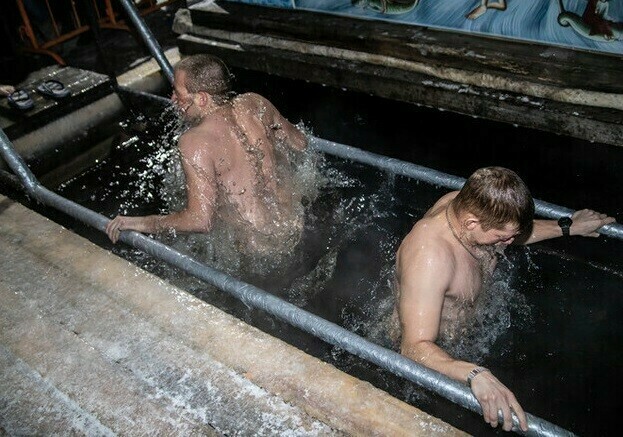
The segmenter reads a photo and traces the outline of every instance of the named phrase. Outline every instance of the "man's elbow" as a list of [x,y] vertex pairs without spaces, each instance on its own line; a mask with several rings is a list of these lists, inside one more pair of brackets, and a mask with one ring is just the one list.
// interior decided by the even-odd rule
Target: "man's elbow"
[[294,134],[290,136],[290,140],[289,143],[291,148],[299,151],[303,151],[307,148],[308,144],[308,140],[307,136],[296,128],[294,128]]
[[305,150],[307,148],[309,140],[308,136],[301,126],[295,125],[290,125],[287,130],[283,131],[285,132],[289,138],[289,143],[292,148],[301,151]]
[[401,344],[400,351],[401,355],[421,364],[425,365],[428,360],[430,355],[429,350],[429,346],[432,342],[425,340],[416,341],[404,342],[404,340]]
[[304,150],[308,147],[311,136],[309,136],[304,132],[300,130],[299,129],[300,139],[300,150]]
[[191,232],[202,233],[207,233],[211,231],[213,227],[213,223],[212,219],[203,219],[196,221],[194,224],[194,228]]
[[298,144],[297,143],[296,149],[301,152],[305,151],[306,150],[308,146],[308,143],[305,138]]
[[173,227],[180,232],[203,233],[207,233],[211,231],[213,227],[213,222],[212,217],[202,214],[192,213],[187,210],[179,216],[177,222]]

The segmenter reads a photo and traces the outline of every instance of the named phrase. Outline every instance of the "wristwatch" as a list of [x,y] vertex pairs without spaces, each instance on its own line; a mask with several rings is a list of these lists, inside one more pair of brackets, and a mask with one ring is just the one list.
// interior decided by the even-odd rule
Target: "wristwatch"
[[566,216],[562,217],[558,220],[558,224],[562,230],[562,232],[563,236],[568,237],[570,234],[570,228],[573,222],[571,218]]

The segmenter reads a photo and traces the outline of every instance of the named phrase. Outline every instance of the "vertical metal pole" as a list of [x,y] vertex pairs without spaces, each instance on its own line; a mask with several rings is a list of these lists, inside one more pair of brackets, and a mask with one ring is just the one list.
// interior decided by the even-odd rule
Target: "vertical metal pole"
[[121,4],[124,8],[134,25],[138,30],[141,37],[152,55],[156,60],[169,81],[172,85],[174,76],[172,67],[166,58],[158,42],[153,35],[142,19],[134,3],[129,0],[119,0]]

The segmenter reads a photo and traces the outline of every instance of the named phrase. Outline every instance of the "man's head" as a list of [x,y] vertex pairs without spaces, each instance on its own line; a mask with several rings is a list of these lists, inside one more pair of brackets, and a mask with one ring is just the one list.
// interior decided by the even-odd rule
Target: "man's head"
[[231,93],[231,76],[226,66],[219,58],[206,54],[199,54],[187,57],[178,62],[175,67],[175,73],[173,100],[180,108],[188,119],[200,118],[204,109],[211,105],[220,106],[229,100]]
[[218,58],[214,56],[206,54],[197,54],[185,58],[178,62],[175,67],[175,71],[182,71],[186,72],[185,79],[185,86],[190,93],[197,93],[203,91],[211,95],[218,104],[221,104],[229,98],[229,94],[231,90],[231,75],[225,64]]
[[472,216],[483,231],[500,230],[504,232],[497,235],[499,241],[505,241],[507,237],[511,238],[519,232],[528,232],[531,228],[534,215],[534,201],[526,185],[516,173],[508,169],[500,167],[485,167],[477,170],[470,176],[460,191],[452,202],[454,210],[457,214],[468,214]]

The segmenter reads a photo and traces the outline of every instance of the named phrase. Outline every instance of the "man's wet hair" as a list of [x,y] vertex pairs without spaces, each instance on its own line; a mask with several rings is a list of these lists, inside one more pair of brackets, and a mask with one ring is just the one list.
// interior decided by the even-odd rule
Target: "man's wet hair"
[[502,167],[486,167],[477,170],[470,176],[452,203],[457,212],[463,211],[472,213],[479,219],[482,229],[486,231],[493,229],[502,229],[508,224],[517,224],[521,233],[530,232],[534,216],[534,201],[528,188],[521,178],[513,171]]
[[214,56],[206,54],[198,54],[183,58],[175,65],[175,70],[182,70],[186,72],[185,84],[188,91],[192,93],[196,93],[202,91],[209,93],[213,98],[217,104],[222,104],[229,100],[231,96],[231,84],[232,76],[224,62],[218,58]]

